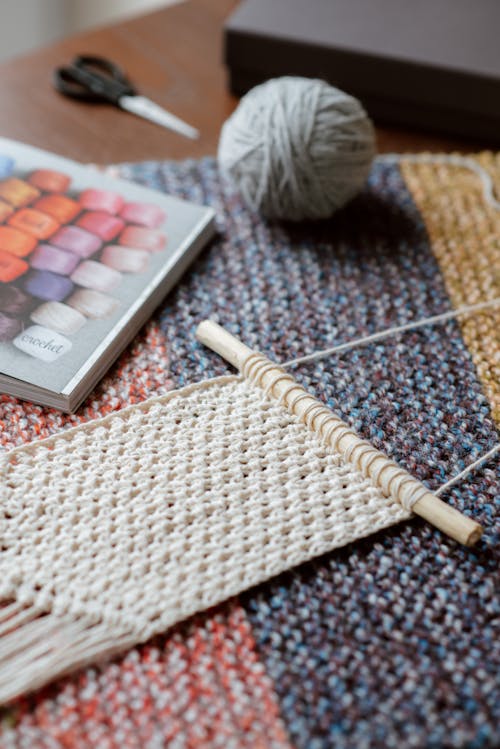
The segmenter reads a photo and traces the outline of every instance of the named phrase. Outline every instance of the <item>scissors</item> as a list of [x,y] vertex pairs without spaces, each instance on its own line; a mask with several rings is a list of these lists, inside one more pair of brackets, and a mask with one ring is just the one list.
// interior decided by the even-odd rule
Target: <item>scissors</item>
[[80,55],[74,58],[70,65],[57,68],[54,73],[54,86],[63,95],[84,101],[97,103],[102,102],[108,102],[123,109],[195,140],[199,135],[199,131],[182,120],[164,109],[146,97],[139,95],[121,68],[106,58],[88,55]]

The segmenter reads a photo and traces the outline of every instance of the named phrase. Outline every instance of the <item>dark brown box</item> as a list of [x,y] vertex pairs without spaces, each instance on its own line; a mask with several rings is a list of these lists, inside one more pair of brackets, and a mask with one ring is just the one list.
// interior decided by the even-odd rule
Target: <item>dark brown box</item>
[[500,0],[245,0],[237,9],[225,25],[225,60],[229,68],[231,91],[240,95],[263,80],[284,75],[297,75],[322,78],[359,98],[374,119],[390,123],[500,140]]

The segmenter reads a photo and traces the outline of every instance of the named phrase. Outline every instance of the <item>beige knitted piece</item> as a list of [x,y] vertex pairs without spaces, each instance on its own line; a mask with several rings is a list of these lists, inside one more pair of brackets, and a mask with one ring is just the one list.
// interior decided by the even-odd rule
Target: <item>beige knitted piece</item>
[[392,501],[328,447],[285,408],[241,377],[223,377],[187,387],[31,445],[20,447],[3,456],[0,462],[0,534],[3,550],[0,559],[0,598],[7,606],[0,610],[0,701],[5,701],[23,692],[40,686],[62,673],[145,640],[194,613],[218,603],[293,566],[409,517],[411,513]]

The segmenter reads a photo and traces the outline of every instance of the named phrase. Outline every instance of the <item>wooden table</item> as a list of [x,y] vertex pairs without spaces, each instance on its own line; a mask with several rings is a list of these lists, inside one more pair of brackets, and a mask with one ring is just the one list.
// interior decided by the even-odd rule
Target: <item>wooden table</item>
[[[0,133],[84,162],[99,163],[193,157],[215,153],[221,126],[238,101],[228,93],[225,69],[223,63],[222,22],[237,5],[237,0],[186,0],[177,5],[121,23],[73,36],[41,50],[0,65]],[[68,62],[76,53],[92,53],[107,56],[123,66],[142,93],[200,129],[202,138],[194,142],[107,105],[94,106],[71,101],[54,92],[50,78],[55,67]],[[488,142],[472,141],[407,130],[378,127],[379,151],[454,150],[468,152],[494,146]]]

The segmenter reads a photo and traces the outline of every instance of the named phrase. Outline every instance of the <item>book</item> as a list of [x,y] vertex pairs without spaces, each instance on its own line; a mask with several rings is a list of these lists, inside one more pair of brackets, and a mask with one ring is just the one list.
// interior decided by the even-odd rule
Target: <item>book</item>
[[215,232],[213,210],[168,196],[124,180],[115,179],[92,168],[16,141],[0,138],[0,392],[69,412],[75,411]]

